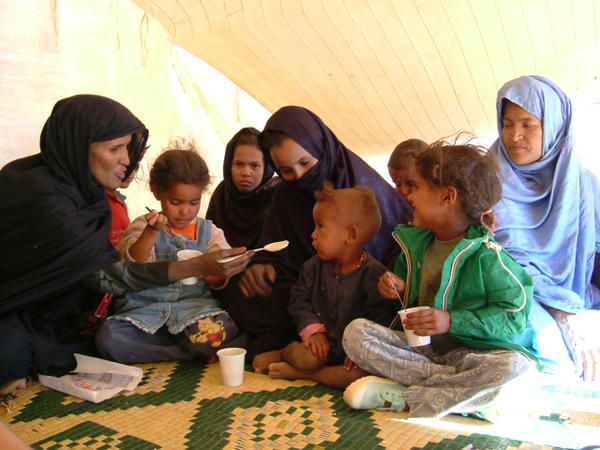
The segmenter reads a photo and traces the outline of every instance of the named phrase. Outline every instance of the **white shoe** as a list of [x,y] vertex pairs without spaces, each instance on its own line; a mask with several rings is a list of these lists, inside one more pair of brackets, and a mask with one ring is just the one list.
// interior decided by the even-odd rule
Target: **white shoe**
[[343,396],[344,400],[351,408],[358,409],[372,409],[376,408],[381,410],[404,411],[406,405],[403,396],[403,392],[405,387],[392,380],[375,376],[366,376],[355,381],[348,386],[344,392]]

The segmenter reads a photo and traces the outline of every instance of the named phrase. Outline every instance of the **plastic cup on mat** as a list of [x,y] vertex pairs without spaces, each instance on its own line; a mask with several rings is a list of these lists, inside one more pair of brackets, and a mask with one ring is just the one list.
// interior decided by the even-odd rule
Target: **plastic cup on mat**
[[[430,344],[431,340],[431,336],[421,336],[414,334],[414,331],[404,329],[408,344],[413,347],[422,346]],[[431,308],[428,306],[419,306],[397,311],[403,324],[406,319],[407,314],[409,314],[413,312]]]
[[228,348],[217,351],[217,357],[218,355],[220,365],[223,385],[228,386],[239,386],[243,383],[244,373],[244,365],[246,350],[242,348]]
[[[190,250],[179,250],[177,253],[178,259],[180,261],[189,259],[200,256],[204,253],[198,250],[188,249]],[[188,277],[180,280],[182,284],[189,285],[195,285],[198,281],[198,277]]]

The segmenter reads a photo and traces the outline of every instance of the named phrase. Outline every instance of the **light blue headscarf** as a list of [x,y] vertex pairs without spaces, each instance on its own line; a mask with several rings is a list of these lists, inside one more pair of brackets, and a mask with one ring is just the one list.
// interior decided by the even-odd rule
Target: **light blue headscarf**
[[[539,76],[524,76],[506,83],[499,91],[497,97],[497,124],[500,137],[489,151],[497,157],[503,179],[503,198],[494,209],[498,220],[496,239],[523,265],[534,280],[535,298],[538,302],[568,312],[577,312],[591,308],[598,291],[591,283],[595,253],[599,251],[600,221],[600,203],[598,182],[592,174],[580,164],[573,151],[571,123],[571,102],[564,92],[552,80]],[[543,153],[539,160],[530,164],[518,165],[513,163],[502,140],[502,113],[506,100],[516,104],[543,122]]]

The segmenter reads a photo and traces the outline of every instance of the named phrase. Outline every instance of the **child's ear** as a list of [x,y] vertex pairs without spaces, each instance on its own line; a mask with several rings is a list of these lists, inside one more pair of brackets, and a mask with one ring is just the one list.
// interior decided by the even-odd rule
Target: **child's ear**
[[352,224],[347,227],[347,232],[348,232],[346,240],[346,243],[351,244],[355,243],[358,238],[359,230],[357,225],[353,224]]
[[458,199],[458,194],[456,188],[452,186],[449,186],[444,188],[442,195],[442,204],[446,206],[449,206],[455,203]]

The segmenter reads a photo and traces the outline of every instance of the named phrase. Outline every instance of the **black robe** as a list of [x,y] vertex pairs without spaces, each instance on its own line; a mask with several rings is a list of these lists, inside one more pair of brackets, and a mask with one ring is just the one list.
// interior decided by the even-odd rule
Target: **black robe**
[[[24,329],[29,341],[13,352],[32,352],[32,367],[28,368],[28,375],[59,373],[74,368],[73,352],[85,347],[80,334],[66,321],[90,295],[84,281],[87,276],[117,261],[118,257],[109,240],[111,214],[104,188],[93,179],[90,166],[90,143],[115,139],[131,134],[132,140],[129,149],[131,163],[128,172],[136,168],[144,152],[148,131],[130,111],[116,101],[96,95],[78,95],[57,102],[43,128],[40,138],[40,153],[10,162],[0,172],[0,246],[2,253],[0,260],[0,322]],[[3,335],[0,329],[0,366],[3,366]],[[0,374],[2,380],[4,370],[13,375],[8,367],[1,367]]]
[[233,159],[235,155],[235,149],[238,144],[239,136],[244,133],[253,134],[258,137],[259,131],[253,128],[244,128],[234,135],[226,147],[223,164],[223,180],[217,187],[211,197],[205,218],[212,220],[215,225],[222,229],[229,244],[233,247],[241,247],[254,248],[258,242],[263,221],[270,205],[273,192],[280,179],[277,177],[273,178],[274,171],[271,165],[265,161],[265,169],[261,182],[257,188],[249,193],[240,193],[233,182],[231,171]]
[[[296,337],[293,324],[287,312],[289,289],[298,278],[302,264],[316,254],[310,237],[314,227],[312,212],[315,202],[314,193],[321,188],[326,180],[330,180],[336,188],[346,188],[360,185],[370,187],[375,192],[382,215],[382,225],[380,231],[365,248],[370,254],[385,264],[390,264],[397,253],[391,234],[395,225],[408,222],[412,216],[412,208],[377,172],[340,142],[332,131],[312,112],[302,107],[286,106],[275,112],[267,122],[264,130],[283,131],[320,161],[300,179],[292,181],[283,180],[275,190],[270,209],[265,218],[258,245],[281,240],[290,240],[287,250],[275,253],[260,252],[254,257],[250,264],[272,264],[278,272],[273,295],[266,299],[258,298],[244,299],[234,283],[221,297],[233,319],[243,328],[257,337],[257,341],[248,353],[253,354],[280,347],[289,336]],[[271,161],[269,150],[262,148],[266,159]]]

